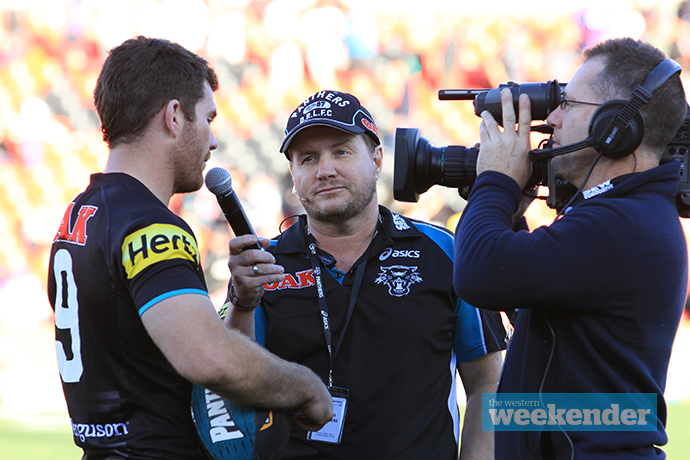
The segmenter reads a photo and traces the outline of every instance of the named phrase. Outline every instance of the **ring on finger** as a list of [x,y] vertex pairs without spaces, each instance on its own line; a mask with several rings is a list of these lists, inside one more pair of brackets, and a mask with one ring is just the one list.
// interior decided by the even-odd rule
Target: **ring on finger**
[[259,276],[260,274],[259,270],[257,265],[253,265],[252,268],[252,272],[253,270],[254,275]]

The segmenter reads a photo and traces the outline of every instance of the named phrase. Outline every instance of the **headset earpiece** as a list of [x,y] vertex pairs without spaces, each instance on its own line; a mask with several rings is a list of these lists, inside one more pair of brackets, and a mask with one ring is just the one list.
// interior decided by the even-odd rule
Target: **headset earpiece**
[[636,87],[629,101],[614,100],[603,104],[594,113],[590,122],[588,138],[582,141],[554,148],[540,149],[530,151],[530,157],[533,162],[545,161],[556,156],[574,152],[587,147],[593,147],[607,157],[612,158],[622,158],[634,152],[640,144],[644,136],[645,130],[645,120],[640,110],[643,105],[649,102],[656,90],[660,87],[671,77],[681,71],[681,65],[672,59],[666,58],[650,72],[643,84]]
[[636,87],[630,101],[611,101],[604,104],[596,111],[590,123],[590,135],[594,140],[596,149],[608,158],[622,158],[634,152],[643,139],[645,130],[645,120],[641,113],[641,107],[651,99],[655,91],[671,77],[681,70],[680,64],[670,58],[666,58],[649,73],[643,84]]
[[614,119],[620,115],[624,108],[628,105],[628,101],[614,100],[605,103],[599,107],[592,117],[589,128],[589,136],[594,139],[596,150],[603,152],[604,156],[611,158],[622,158],[634,152],[642,141],[645,131],[645,121],[643,115],[639,110],[633,113],[632,117],[623,133],[619,133],[619,138],[613,149],[607,146],[607,139],[616,134],[611,132],[610,128]]

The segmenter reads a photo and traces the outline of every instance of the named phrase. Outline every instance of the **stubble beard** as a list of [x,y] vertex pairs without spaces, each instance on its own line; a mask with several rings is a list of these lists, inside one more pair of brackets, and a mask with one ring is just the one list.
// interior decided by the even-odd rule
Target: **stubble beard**
[[174,157],[173,168],[174,181],[173,188],[173,193],[190,193],[198,191],[202,186],[204,182],[203,173],[203,161],[200,169],[195,166],[199,165],[197,158],[197,153],[203,149],[203,144],[197,140],[191,128],[187,128],[185,124],[185,132],[183,134],[185,140],[180,147],[173,152]]
[[330,223],[342,223],[361,214],[366,207],[374,200],[376,189],[376,181],[372,181],[365,189],[360,192],[354,194],[353,197],[345,202],[337,208],[333,209],[327,209],[326,207],[317,205],[311,200],[302,201],[302,204],[310,218],[320,221]]
[[566,180],[577,187],[581,185],[576,183],[579,179],[579,177],[584,175],[590,168],[599,153],[594,148],[587,148],[587,149],[555,157],[552,161],[552,167],[555,175]]

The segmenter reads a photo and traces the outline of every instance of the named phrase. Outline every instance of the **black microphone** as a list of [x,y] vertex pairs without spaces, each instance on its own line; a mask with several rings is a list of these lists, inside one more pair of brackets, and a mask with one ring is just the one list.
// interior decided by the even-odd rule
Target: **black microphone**
[[531,161],[534,163],[550,159],[556,156],[574,152],[581,149],[594,146],[596,143],[592,137],[589,137],[583,141],[554,148],[550,148],[531,150],[529,154]]
[[[208,171],[205,178],[205,184],[208,189],[216,195],[219,205],[232,229],[236,236],[249,234],[256,235],[249,221],[237,196],[232,188],[232,181],[230,173],[226,170],[219,167],[215,167]],[[246,247],[246,249],[262,249],[258,242],[253,245]]]

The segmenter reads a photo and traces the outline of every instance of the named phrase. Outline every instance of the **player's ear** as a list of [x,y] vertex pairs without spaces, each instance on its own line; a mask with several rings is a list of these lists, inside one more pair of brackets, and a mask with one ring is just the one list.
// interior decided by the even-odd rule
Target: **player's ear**
[[164,123],[167,129],[174,137],[178,137],[180,135],[184,116],[179,100],[175,99],[171,99],[165,106],[163,110]]

